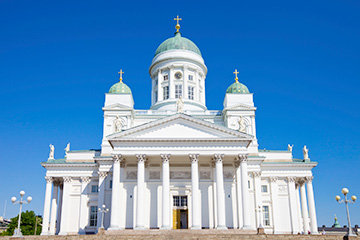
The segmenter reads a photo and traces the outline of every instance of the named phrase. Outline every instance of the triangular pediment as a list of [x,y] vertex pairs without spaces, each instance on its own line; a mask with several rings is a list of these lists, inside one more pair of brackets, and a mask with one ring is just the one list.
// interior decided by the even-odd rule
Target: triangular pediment
[[151,139],[156,140],[167,139],[171,140],[212,139],[212,140],[231,139],[246,140],[251,141],[252,137],[253,136],[205,121],[183,114],[176,114],[168,117],[141,125],[124,131],[112,134],[107,137],[109,141],[115,140],[136,139],[150,140]]
[[114,104],[113,104],[106,106],[101,109],[105,110],[132,110],[134,109],[127,106],[117,103],[116,103]]
[[237,104],[226,108],[225,110],[256,110],[256,107],[245,104]]

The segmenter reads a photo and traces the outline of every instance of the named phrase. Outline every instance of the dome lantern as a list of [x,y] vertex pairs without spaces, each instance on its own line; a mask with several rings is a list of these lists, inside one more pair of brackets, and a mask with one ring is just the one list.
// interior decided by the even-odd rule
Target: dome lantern
[[119,82],[115,84],[110,88],[109,93],[116,94],[130,94],[132,93],[130,88],[124,83],[123,82],[122,74],[124,73],[121,68],[120,71],[118,73],[120,74],[119,81]]
[[236,68],[234,72],[233,72],[235,75],[235,83],[232,84],[227,88],[226,93],[241,94],[248,94],[250,93],[247,87],[243,84],[238,81],[238,77],[237,74],[239,73]]

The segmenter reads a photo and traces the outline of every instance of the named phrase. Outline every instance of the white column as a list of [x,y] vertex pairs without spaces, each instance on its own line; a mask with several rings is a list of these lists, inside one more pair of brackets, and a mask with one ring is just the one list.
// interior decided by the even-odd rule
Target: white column
[[136,205],[137,209],[136,210],[136,222],[135,229],[136,229],[140,230],[145,229],[144,222],[144,208],[145,188],[145,167],[146,155],[144,154],[136,154],[137,159],[138,163],[137,174],[137,195],[136,200],[137,198]]
[[62,206],[61,215],[61,219],[60,230],[59,235],[67,235],[68,233],[69,206],[70,191],[72,179],[71,177],[63,177],[63,183],[64,181],[63,189]]
[[87,200],[87,188],[88,184],[90,181],[90,177],[81,177],[81,188],[80,199],[79,218],[79,234],[85,234],[85,228],[87,224],[87,216],[86,212],[88,211]]
[[311,176],[305,178],[307,183],[307,193],[309,208],[310,220],[310,224],[311,234],[318,234],[317,220],[316,217],[315,204],[312,184],[313,176]]
[[201,229],[200,218],[200,208],[201,204],[198,202],[200,201],[199,196],[199,177],[198,164],[199,154],[189,154],[189,156],[191,163],[191,183],[192,203],[192,224],[191,229]]
[[[183,67],[183,94],[182,98],[184,99],[188,99],[188,83],[189,79],[188,74],[189,76],[188,71],[188,67],[189,66],[185,65]],[[194,77],[195,79],[195,76]]]
[[123,159],[121,154],[118,154],[113,156],[113,160],[112,189],[111,209],[110,224],[110,228],[107,230],[115,230],[120,229],[120,216],[119,211],[120,213],[120,164]]
[[53,182],[53,191],[52,198],[51,211],[50,222],[50,226],[49,235],[55,235],[56,220],[57,208],[58,188],[58,182]]
[[[256,228],[262,227],[262,221],[261,223],[262,215],[261,217],[262,211],[262,202],[261,183],[261,172],[253,172],[254,182],[255,201],[256,216],[257,222]],[[261,210],[260,213],[259,212],[258,214],[259,210]]]
[[277,182],[278,178],[276,177],[270,177],[271,198],[272,206],[273,225],[273,228],[274,234],[278,233],[277,230],[279,227],[279,218],[278,220],[280,210],[278,202],[278,186]]
[[295,183],[296,179],[295,177],[289,177],[287,178],[289,199],[290,208],[291,224],[292,230],[292,234],[296,234],[299,232],[298,216],[297,217],[298,212],[297,208],[296,195]]
[[243,217],[243,229],[251,229],[250,212],[249,194],[248,185],[248,179],[247,160],[247,155],[245,155],[239,154],[238,156],[239,158],[241,170],[241,179],[242,189]]
[[170,173],[169,168],[170,154],[161,154],[162,162],[162,224],[161,229],[171,229],[170,222]]
[[237,160],[237,162],[235,162],[236,172],[236,178],[237,196],[237,200],[238,218],[238,227],[240,230],[243,226],[243,220],[242,197],[242,193],[241,188],[242,190],[241,183],[241,173],[240,164]]
[[48,176],[45,177],[46,181],[46,187],[44,205],[43,216],[43,220],[42,231],[41,235],[48,235],[49,233],[49,222],[50,212],[51,198],[51,194],[53,178]]
[[60,182],[59,185],[59,189],[60,193],[59,196],[59,200],[57,212],[56,229],[56,234],[58,234],[60,230],[61,217],[62,207],[63,191],[63,182]]
[[[98,209],[101,208],[102,210],[102,205],[104,205],[105,191],[105,183],[104,181],[107,175],[107,172],[103,171],[98,171],[99,180],[98,185]],[[98,210],[97,219],[97,228],[98,230],[101,226],[102,213],[99,211]]]
[[163,80],[161,73],[161,69],[159,67],[157,74],[158,72],[158,98],[154,103],[158,101],[164,100],[163,99],[162,84],[161,84]]
[[307,205],[306,195],[305,188],[305,181],[306,180],[302,179],[300,181],[299,179],[300,188],[301,200],[302,216],[303,218],[304,234],[308,234],[309,228],[309,221]]
[[298,183],[296,182],[295,184],[296,198],[297,217],[298,219],[298,226],[299,232],[303,231],[302,215],[301,210],[300,200],[299,191],[300,187]]
[[172,66],[170,66],[169,71],[168,81],[169,83],[169,99],[174,99],[175,97],[175,92],[174,75],[174,67]]
[[217,198],[217,219],[218,217],[217,225],[216,229],[227,229],[226,225],[225,208],[225,197],[224,190],[223,169],[223,164],[222,160],[224,156],[224,154],[215,154],[214,156],[216,171],[216,178]]

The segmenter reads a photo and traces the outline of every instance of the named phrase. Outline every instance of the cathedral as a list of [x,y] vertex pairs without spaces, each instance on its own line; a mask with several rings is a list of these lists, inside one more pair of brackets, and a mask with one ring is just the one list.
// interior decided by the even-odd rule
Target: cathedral
[[207,69],[200,50],[193,42],[180,33],[179,17],[177,17],[176,31],[174,36],[161,43],[156,50],[149,69],[151,81],[151,108],[144,110],[134,109],[134,101],[131,89],[124,82],[121,69],[119,82],[115,83],[105,95],[103,130],[103,136],[100,150],[70,150],[70,144],[66,146],[64,159],[54,159],[54,146],[50,145],[50,157],[40,164],[46,169],[46,186],[43,216],[42,235],[92,234],[100,231],[121,231],[128,229],[230,229],[241,231],[263,231],[268,234],[318,234],[317,222],[312,182],[313,178],[312,169],[318,164],[310,160],[306,145],[303,149],[303,158],[293,158],[292,145],[288,145],[287,150],[259,150],[258,146],[253,95],[245,85],[239,81],[235,70],[235,80],[224,93],[223,110],[209,110],[206,106],[205,84]]

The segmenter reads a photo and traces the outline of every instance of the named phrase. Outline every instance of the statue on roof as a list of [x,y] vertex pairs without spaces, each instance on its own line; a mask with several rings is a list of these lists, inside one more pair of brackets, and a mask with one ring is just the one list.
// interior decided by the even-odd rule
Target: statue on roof
[[65,152],[65,157],[67,157],[67,154],[70,150],[70,144],[69,142],[66,146],[65,150],[64,148]]
[[309,159],[308,153],[309,149],[308,150],[305,144],[303,150],[304,159],[307,160]]
[[176,103],[177,107],[177,113],[182,113],[184,112],[184,108],[183,107],[184,103],[181,96],[180,95]]
[[121,118],[118,116],[117,116],[114,121],[115,131],[115,132],[119,132],[122,131],[122,125]]
[[245,120],[243,116],[240,116],[239,120],[238,121],[239,127],[238,131],[243,132],[245,133],[246,131],[246,124]]
[[292,145],[288,144],[288,151],[292,152],[293,146],[295,145]]
[[50,147],[50,151],[48,160],[54,159],[54,149],[55,149],[54,145],[50,144],[49,147]]

